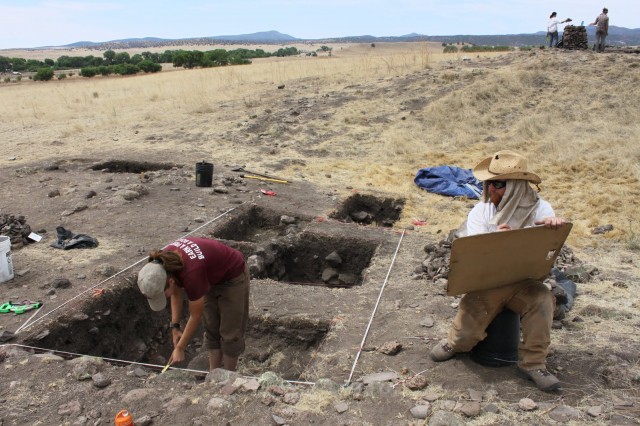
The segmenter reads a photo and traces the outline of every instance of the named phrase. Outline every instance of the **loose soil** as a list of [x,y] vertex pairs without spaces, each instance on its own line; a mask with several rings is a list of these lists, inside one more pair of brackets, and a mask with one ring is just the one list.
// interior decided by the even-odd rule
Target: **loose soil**
[[[289,185],[244,178],[234,168],[248,158],[242,152],[224,153],[227,161],[215,162],[212,188],[195,187],[194,165],[206,151],[198,146],[169,157],[161,139],[133,146],[126,152],[88,142],[74,154],[44,156],[34,153],[17,164],[3,160],[0,178],[0,212],[25,216],[29,226],[45,239],[11,250],[16,277],[0,285],[0,301],[42,300],[43,308],[20,315],[0,314],[0,332],[16,331],[29,320],[31,324],[0,350],[0,367],[5,385],[0,392],[0,424],[111,424],[117,411],[128,408],[138,420],[148,415],[154,424],[439,424],[444,415],[448,424],[555,424],[561,417],[556,411],[566,405],[580,410],[567,418],[576,423],[636,424],[640,414],[639,369],[640,343],[635,334],[610,333],[610,342],[597,340],[589,328],[608,320],[638,332],[637,296],[623,296],[637,286],[640,261],[637,252],[613,251],[606,254],[587,248],[574,249],[579,259],[598,268],[600,273],[580,288],[576,305],[553,335],[548,365],[564,383],[561,392],[543,393],[516,375],[515,367],[491,368],[478,365],[465,354],[438,365],[427,357],[431,346],[445,336],[459,299],[447,297],[445,287],[414,276],[425,256],[424,246],[442,241],[448,229],[425,230],[407,223],[404,195],[331,179],[331,170],[324,173],[329,182],[304,178],[305,165],[327,154],[319,147],[326,134],[295,148],[302,158],[279,158],[273,140],[261,146],[258,138],[250,140],[247,153],[263,153],[259,171],[286,177]],[[237,389],[204,379],[207,360],[198,337],[189,345],[187,361],[160,375],[169,352],[168,312],[153,313],[135,285],[135,275],[149,252],[187,234],[217,238],[249,255],[270,244],[279,246],[286,273],[252,280],[247,350],[240,359],[239,374],[262,379],[260,390]],[[240,131],[258,135],[277,123],[308,113],[307,120],[324,120],[335,109],[383,91],[409,109],[420,109],[460,87],[453,85],[435,89],[430,98],[407,94],[424,76],[413,74],[337,92],[328,99],[299,91],[265,105],[269,113],[253,118],[249,126],[223,134],[234,151],[240,144]],[[49,246],[56,238],[56,226],[98,239],[98,248],[61,250]],[[327,286],[321,278],[329,254],[336,251],[343,260],[340,272],[357,276],[354,285]],[[460,223],[473,203],[468,200],[438,200],[442,214],[458,214]],[[82,354],[107,359],[78,376],[75,361]],[[359,385],[364,376],[385,371],[398,374],[390,383]],[[616,308],[594,305],[590,294],[610,292],[620,305]],[[415,375],[426,377],[428,387],[411,391],[406,382]],[[522,397],[534,399],[539,408],[528,413],[517,406]],[[427,420],[412,416],[412,407],[431,404]],[[396,340],[402,347],[396,355],[383,354],[380,347]],[[499,62],[479,62],[478,69],[507,67],[513,57]],[[352,221],[354,213],[365,211],[373,218],[368,226]],[[100,371],[111,383],[101,388],[90,375]],[[52,281],[66,277],[71,287],[51,289]],[[388,118],[371,113],[362,119],[382,122]],[[286,131],[315,131],[296,124]],[[586,414],[594,406],[603,409],[597,417]],[[294,226],[283,225],[282,216],[294,218]],[[447,66],[430,71],[446,77]],[[155,143],[163,144],[163,150],[148,149]],[[468,408],[477,401],[478,412]],[[149,124],[148,132],[161,133]]]

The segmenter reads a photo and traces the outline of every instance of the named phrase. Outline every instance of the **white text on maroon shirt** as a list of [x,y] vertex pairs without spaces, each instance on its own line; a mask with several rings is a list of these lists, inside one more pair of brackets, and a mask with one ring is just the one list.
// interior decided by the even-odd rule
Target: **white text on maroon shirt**
[[178,248],[188,255],[189,259],[196,259],[196,258],[201,260],[205,258],[199,246],[195,242],[182,238],[170,244]]

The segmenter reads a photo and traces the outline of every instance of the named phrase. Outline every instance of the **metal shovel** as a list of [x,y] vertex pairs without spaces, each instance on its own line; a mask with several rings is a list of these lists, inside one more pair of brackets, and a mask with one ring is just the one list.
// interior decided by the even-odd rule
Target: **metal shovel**
[[269,179],[274,179],[279,181],[283,181],[280,183],[289,183],[289,181],[278,177],[265,174],[257,173],[259,172],[252,171],[245,169],[242,165],[237,167],[230,169],[235,172],[242,172],[247,173],[253,175],[260,176]]

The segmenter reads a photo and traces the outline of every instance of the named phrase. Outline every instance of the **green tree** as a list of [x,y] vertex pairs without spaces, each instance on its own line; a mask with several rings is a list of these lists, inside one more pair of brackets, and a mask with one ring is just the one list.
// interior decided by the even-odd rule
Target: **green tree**
[[115,55],[114,62],[116,64],[127,64],[131,62],[131,60],[130,56],[128,52],[120,52]]
[[81,76],[86,77],[94,77],[97,73],[97,69],[94,67],[85,67],[81,69],[80,74]]
[[52,79],[54,75],[53,69],[49,67],[45,68],[39,68],[33,78],[34,81],[48,81]]
[[55,63],[55,61],[47,58],[47,59],[44,60],[44,64],[48,66],[49,67],[54,67]]
[[135,54],[131,57],[130,62],[130,63],[136,65],[143,61],[144,57],[140,54]]
[[137,65],[140,69],[146,73],[153,73],[158,72],[162,70],[162,66],[160,64],[153,62],[149,60],[145,60],[143,61],[142,61],[138,64]]
[[112,50],[108,50],[103,53],[103,56],[107,64],[108,65],[113,64],[115,59],[116,53]]

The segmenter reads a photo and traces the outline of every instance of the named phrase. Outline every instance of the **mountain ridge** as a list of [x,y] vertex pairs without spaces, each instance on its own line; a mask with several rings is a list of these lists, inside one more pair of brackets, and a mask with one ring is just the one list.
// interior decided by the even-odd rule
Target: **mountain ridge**
[[[312,39],[302,39],[274,30],[246,34],[209,36],[174,39],[154,37],[130,38],[114,40],[102,42],[80,41],[60,46],[45,46],[41,48],[86,48],[101,49],[147,47],[170,45],[175,46],[184,45],[215,44],[213,43],[231,44],[258,43],[267,44],[298,43],[302,42],[315,43],[361,43],[419,41],[426,41],[448,43],[467,43],[481,45],[526,46],[545,44],[546,32],[542,31],[533,33],[485,35],[462,34],[458,35],[427,35],[416,33],[411,33],[401,36],[378,36],[366,35]],[[614,45],[640,45],[640,28],[632,29],[622,27],[610,26],[606,43]],[[590,42],[595,39],[595,27],[586,27]]]

